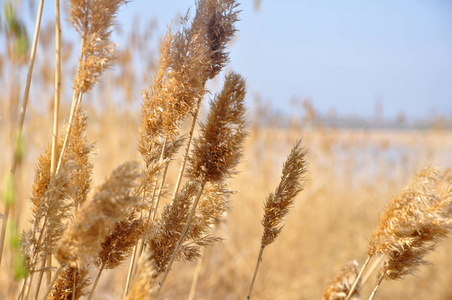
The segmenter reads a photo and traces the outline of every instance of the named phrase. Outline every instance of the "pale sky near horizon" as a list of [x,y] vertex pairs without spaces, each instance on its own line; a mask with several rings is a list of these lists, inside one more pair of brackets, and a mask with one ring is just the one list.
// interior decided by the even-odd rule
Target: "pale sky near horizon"
[[[409,118],[424,118],[440,114],[452,117],[452,1],[444,0],[374,0],[328,0],[278,1],[262,0],[259,12],[254,9],[254,1],[241,1],[241,21],[236,25],[239,30],[237,38],[231,46],[231,61],[228,67],[247,77],[249,95],[248,99],[251,107],[253,96],[258,93],[264,101],[272,103],[272,108],[277,111],[293,113],[294,109],[290,104],[291,98],[310,99],[315,109],[324,114],[334,110],[340,116],[353,116],[369,117],[374,115],[377,102],[381,104],[383,117],[394,118],[402,112]],[[158,21],[157,33],[161,36],[166,32],[166,27],[178,13],[184,14],[188,8],[194,9],[194,0],[147,1],[137,0],[129,3],[120,11],[118,21],[127,33],[134,17],[139,15],[142,25],[155,16]]]

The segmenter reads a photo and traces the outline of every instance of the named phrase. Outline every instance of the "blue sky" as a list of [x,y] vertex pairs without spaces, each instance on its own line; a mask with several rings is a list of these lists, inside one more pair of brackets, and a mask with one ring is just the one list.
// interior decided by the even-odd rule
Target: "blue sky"
[[[293,112],[294,108],[290,104],[291,98],[310,99],[315,109],[324,114],[333,111],[342,116],[356,116],[369,117],[374,115],[376,103],[381,103],[383,116],[387,118],[394,118],[402,112],[409,118],[422,118],[437,115],[452,115],[452,1],[446,0],[355,0],[339,1],[333,0],[277,1],[263,0],[259,11],[254,10],[254,1],[242,1],[238,37],[231,46],[231,62],[229,67],[247,77],[249,94],[249,106],[253,104],[252,97],[258,93],[264,101],[271,103],[274,110],[282,112]],[[118,21],[126,32],[137,15],[144,25],[149,18],[158,18],[158,34],[162,36],[171,20],[179,13],[184,14],[188,8],[194,9],[194,1],[182,0],[150,1],[139,0],[131,2],[120,11]]]

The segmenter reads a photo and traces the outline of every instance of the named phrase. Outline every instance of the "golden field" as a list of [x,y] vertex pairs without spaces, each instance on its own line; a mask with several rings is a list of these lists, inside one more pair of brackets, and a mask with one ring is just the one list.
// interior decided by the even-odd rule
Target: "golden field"
[[[452,132],[444,130],[404,131],[388,130],[275,128],[256,127],[251,122],[243,162],[239,165],[240,172],[231,181],[236,194],[231,197],[231,209],[224,222],[215,232],[225,240],[208,248],[205,252],[195,299],[244,299],[251,279],[260,243],[263,201],[278,183],[282,164],[293,143],[301,136],[308,151],[309,173],[305,189],[297,199],[280,237],[267,248],[255,284],[254,299],[320,299],[327,281],[345,262],[356,259],[361,265],[366,257],[367,241],[377,224],[379,215],[386,204],[405,187],[419,170],[426,166],[446,168],[450,166],[450,154],[452,150]],[[124,161],[140,159],[135,146],[140,117],[140,112],[123,112],[113,106],[100,114],[93,110],[89,113],[88,139],[96,142],[96,153],[91,160],[94,165],[94,186],[100,183],[112,169]],[[399,282],[384,281],[377,299],[450,299],[452,295],[449,283],[452,279],[452,242],[444,239],[427,259],[433,264],[421,268],[419,272]],[[25,159],[19,169],[19,201],[14,212],[15,219],[20,221],[20,229],[26,229],[30,215],[27,197],[30,193],[37,156],[50,138],[51,118],[31,109],[24,129],[26,150]],[[161,299],[187,299],[196,263],[177,262],[169,276],[167,284],[162,291]],[[124,264],[120,270],[107,271],[99,283],[98,299],[119,299],[122,293],[127,268]],[[16,292],[18,284],[11,281],[7,255],[1,268],[1,291],[4,299],[8,290]],[[0,168],[3,181],[8,168],[11,146],[7,131],[3,129],[1,138],[3,151]],[[362,296],[369,294],[375,281],[375,273],[362,290]],[[6,120],[2,119],[1,128],[6,130]]]

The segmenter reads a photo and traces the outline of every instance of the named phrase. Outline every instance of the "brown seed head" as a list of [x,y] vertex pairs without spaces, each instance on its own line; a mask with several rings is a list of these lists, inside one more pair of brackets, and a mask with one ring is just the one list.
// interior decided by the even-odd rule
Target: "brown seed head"
[[72,266],[80,265],[84,265],[92,256],[101,251],[101,244],[108,235],[110,231],[114,229],[117,223],[123,221],[127,216],[128,210],[139,203],[139,197],[133,196],[132,193],[137,181],[141,175],[138,163],[125,163],[113,171],[111,175],[103,185],[97,189],[93,197],[92,201],[86,203],[77,214],[75,219],[65,233],[60,243],[56,256],[60,263],[65,263]]
[[243,143],[246,136],[245,105],[244,100],[246,92],[245,89],[245,79],[236,73],[232,72],[225,76],[225,81],[223,89],[220,94],[217,94],[211,103],[211,108],[206,121],[200,125],[200,136],[194,140],[193,151],[189,161],[188,175],[191,180],[214,182],[223,180],[235,172],[235,168],[240,161],[242,154]]
[[292,150],[283,166],[281,181],[274,194],[271,192],[265,203],[264,212],[264,217],[261,222],[264,227],[264,232],[262,237],[261,246],[263,248],[267,246],[273,242],[281,232],[282,228],[283,227],[278,225],[283,221],[285,216],[288,214],[290,207],[294,202],[294,198],[302,191],[305,180],[303,176],[307,170],[307,163],[305,159],[307,152],[304,148],[301,147],[301,140],[299,140],[292,149]]
[[386,261],[379,274],[385,279],[400,279],[404,276],[413,273],[421,265],[426,263],[423,258],[427,253],[431,251],[439,240],[449,234],[452,227],[452,220],[445,215],[446,208],[452,203],[452,195],[448,192],[437,192],[436,186],[440,179],[438,171],[430,168],[426,168],[418,174],[414,182],[406,188],[395,198],[390,202],[381,216],[377,228],[369,242],[368,255],[381,254],[386,255]]
[[[331,279],[328,283],[323,294],[322,300],[345,300],[353,285],[357,277],[359,272],[358,267],[358,263],[355,261],[351,261],[342,266],[341,268],[334,278]],[[358,300],[360,299],[359,295],[360,285],[359,283],[357,287],[350,299],[354,300]]]

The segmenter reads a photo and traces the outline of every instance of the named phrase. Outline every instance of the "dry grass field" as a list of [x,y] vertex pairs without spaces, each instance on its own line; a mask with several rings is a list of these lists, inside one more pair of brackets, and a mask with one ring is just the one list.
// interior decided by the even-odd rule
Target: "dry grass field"
[[[303,143],[308,149],[309,173],[306,188],[297,199],[279,239],[266,250],[255,286],[255,299],[320,299],[327,281],[343,263],[356,259],[361,265],[366,257],[367,242],[378,221],[378,217],[385,205],[408,184],[416,172],[426,166],[451,166],[452,132],[428,130],[422,131],[392,131],[336,129],[317,129],[309,130],[253,127],[251,123],[240,172],[232,181],[232,189],[238,192],[231,197],[231,209],[217,233],[225,240],[206,249],[195,299],[244,299],[252,274],[260,242],[263,201],[277,184],[285,156],[296,139],[303,137]],[[94,185],[102,181],[109,172],[123,161],[140,159],[136,149],[136,132],[139,126],[139,113],[125,113],[113,107],[105,116],[90,113],[88,138],[96,143],[96,154],[91,158],[94,165]],[[443,239],[436,251],[429,255],[430,265],[422,267],[418,273],[399,282],[384,282],[378,299],[450,299],[452,294],[448,283],[452,280],[452,241]],[[20,196],[22,200],[15,213],[24,229],[30,216],[28,197],[34,173],[24,170],[33,170],[37,156],[42,150],[42,142],[50,139],[51,118],[31,111],[25,128],[27,153],[20,172]],[[175,267],[161,295],[162,299],[187,299],[196,263],[179,263]],[[99,284],[99,299],[118,299],[121,295],[127,268],[126,264],[118,270],[106,272]],[[9,265],[4,263],[1,270],[3,298],[11,283]],[[2,181],[8,169],[10,147],[6,147],[1,159]],[[369,294],[375,280],[374,274],[362,291],[363,295]],[[2,145],[7,145],[8,135],[2,130]]]
[[[321,299],[327,283],[345,263],[356,260],[361,267],[367,257],[368,242],[378,224],[380,215],[388,203],[413,181],[417,173],[426,167],[437,168],[444,184],[452,184],[452,130],[442,128],[428,128],[421,130],[338,128],[323,126],[287,126],[272,122],[263,125],[258,108],[245,112],[248,135],[244,142],[241,161],[236,168],[238,173],[226,180],[232,193],[229,198],[229,209],[208,227],[211,234],[222,238],[201,250],[202,264],[192,261],[175,261],[159,294],[158,299],[188,299],[195,273],[199,276],[194,299],[246,299],[261,244],[263,207],[270,192],[274,192],[280,181],[283,164],[297,140],[302,139],[301,145],[307,149],[306,161],[308,165],[303,190],[296,198],[283,222],[284,227],[276,240],[265,248],[251,299]],[[101,106],[92,103],[117,83],[107,79],[98,90],[83,97],[82,107],[87,113],[86,139],[95,143],[88,161],[93,165],[91,189],[88,194],[87,203],[96,197],[97,189],[114,169],[127,161],[138,161],[143,165],[143,155],[137,149],[144,143],[140,131],[143,125],[141,110],[127,102],[117,104],[107,100]],[[38,158],[52,139],[53,117],[53,100],[34,94],[32,90],[23,132],[23,154],[15,173],[15,201],[9,213],[9,219],[19,233],[30,231],[33,220],[32,188],[37,176]],[[452,299],[452,241],[444,237],[426,257],[430,264],[420,267],[416,273],[398,281],[384,280],[374,299]],[[10,172],[14,146],[12,133],[16,129],[19,95],[0,95],[0,176],[2,199],[8,191],[6,181]],[[22,287],[23,279],[15,279],[15,260],[19,254],[12,239],[19,235],[8,228],[0,269],[0,299],[17,299]],[[122,299],[127,278],[130,258],[129,254],[116,269],[104,270],[97,285],[93,299]],[[183,155],[183,146],[171,159],[163,187],[164,192],[157,213],[157,221],[165,205],[170,203]],[[378,272],[374,272],[360,290],[361,298],[367,300],[375,285]],[[60,104],[60,128],[68,122],[70,108],[67,101]],[[81,205],[63,224],[69,228],[89,205]],[[60,260],[71,265],[63,255],[52,252],[53,271],[57,270]],[[92,261],[87,261],[90,283],[94,281],[98,271]],[[204,120],[209,110],[208,101],[204,100],[197,120]],[[191,120],[183,119],[180,124],[181,132],[190,132]],[[43,295],[49,279],[44,276],[39,300]],[[199,138],[202,134],[198,123],[194,136]],[[84,261],[75,254],[76,268]],[[55,246],[60,250],[67,246],[64,242]],[[34,295],[36,287],[32,285],[29,299]],[[0,207],[2,215],[6,205],[2,201]],[[23,90],[22,82],[17,89]]]

